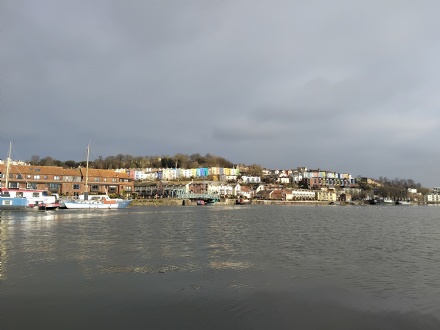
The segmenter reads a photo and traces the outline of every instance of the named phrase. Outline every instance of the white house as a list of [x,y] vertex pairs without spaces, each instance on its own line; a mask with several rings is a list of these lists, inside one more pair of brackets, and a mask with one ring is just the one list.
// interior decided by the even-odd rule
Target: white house
[[241,178],[243,183],[261,183],[261,177],[257,176],[242,176]]
[[436,187],[438,188],[433,188],[430,192],[430,193],[425,195],[425,202],[429,204],[440,204],[440,188]]
[[313,200],[316,198],[315,193],[314,191],[306,189],[293,189],[292,192],[292,199],[297,200]]
[[232,185],[233,190],[232,191],[232,195],[236,196],[240,196],[241,194],[241,185],[239,184],[234,184],[236,185]]
[[290,178],[287,176],[283,176],[285,175],[278,177],[277,182],[284,184],[288,184],[290,182]]
[[[246,198],[250,199],[254,197],[254,191],[248,186],[241,186],[240,194],[239,195]],[[238,194],[237,195],[238,197]]]

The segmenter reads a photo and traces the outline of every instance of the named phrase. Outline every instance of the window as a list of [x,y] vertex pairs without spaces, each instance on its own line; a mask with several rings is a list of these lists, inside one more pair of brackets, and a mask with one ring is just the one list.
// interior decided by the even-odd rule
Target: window
[[34,183],[27,183],[27,189],[37,189],[37,185]]
[[17,174],[16,177],[18,179],[23,179],[23,178],[22,174]]
[[34,175],[34,179],[39,180],[40,179],[40,175]]
[[53,183],[49,183],[49,190],[54,191],[59,191],[60,185],[58,184]]
[[54,176],[54,180],[59,180],[62,178],[59,176]]
[[74,190],[79,190],[80,189],[80,185],[78,184],[73,184],[72,187]]
[[16,197],[23,197],[23,192],[16,192]]
[[91,185],[91,191],[99,191],[99,185]]
[[117,191],[117,187],[115,186],[109,186],[108,188],[108,192],[111,193],[116,193]]
[[19,184],[16,182],[9,182],[8,184],[8,188],[14,189],[18,189],[19,188]]
[[99,177],[95,177],[94,180],[96,182],[100,182],[100,178]]
[[39,193],[37,192],[33,192],[32,196],[35,197],[39,197]]

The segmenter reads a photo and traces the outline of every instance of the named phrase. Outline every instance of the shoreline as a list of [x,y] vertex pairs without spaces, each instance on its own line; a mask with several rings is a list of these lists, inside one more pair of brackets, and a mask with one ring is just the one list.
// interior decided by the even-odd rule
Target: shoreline
[[[177,199],[166,198],[162,199],[136,199],[131,202],[130,206],[193,206],[197,206],[197,201]],[[290,201],[268,200],[254,200],[250,203],[244,205],[281,205],[286,206],[307,205],[322,206],[326,205],[333,206],[327,201]],[[223,199],[220,201],[215,203],[215,205],[235,205],[235,199]],[[344,205],[352,205],[348,203]],[[241,204],[236,206],[242,206]]]

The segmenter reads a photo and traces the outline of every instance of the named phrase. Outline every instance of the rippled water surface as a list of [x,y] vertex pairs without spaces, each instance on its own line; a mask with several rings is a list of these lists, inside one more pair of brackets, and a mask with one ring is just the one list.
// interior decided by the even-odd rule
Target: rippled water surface
[[1,220],[0,328],[5,329],[414,329],[440,329],[440,207],[411,206],[365,207],[315,206],[248,206],[150,207],[133,207],[122,210],[62,210],[51,212],[19,213],[3,213]]

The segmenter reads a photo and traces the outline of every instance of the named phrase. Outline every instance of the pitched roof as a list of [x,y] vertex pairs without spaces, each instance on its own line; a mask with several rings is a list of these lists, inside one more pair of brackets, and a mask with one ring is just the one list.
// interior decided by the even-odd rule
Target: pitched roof
[[[68,168],[68,169],[57,166],[45,166],[23,165],[12,165],[9,170],[11,174],[34,175],[47,175],[70,176],[85,176],[86,168]],[[89,177],[96,177],[119,178],[131,178],[126,172],[115,172],[114,170],[94,169],[90,168],[88,172]],[[6,164],[0,164],[0,171],[4,173],[6,170]]]

